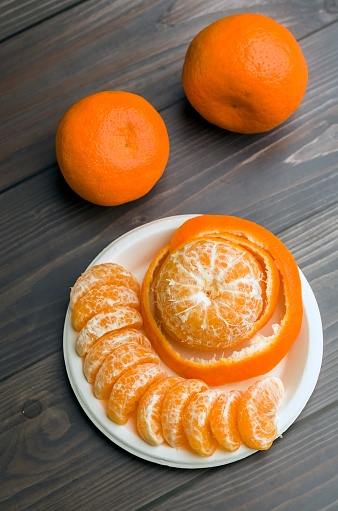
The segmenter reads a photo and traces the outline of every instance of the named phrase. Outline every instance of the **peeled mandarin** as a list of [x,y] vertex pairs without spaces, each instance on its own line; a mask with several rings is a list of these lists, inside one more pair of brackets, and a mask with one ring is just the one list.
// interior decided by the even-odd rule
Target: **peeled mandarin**
[[155,446],[161,445],[164,441],[162,429],[161,416],[163,402],[168,392],[180,382],[185,381],[180,377],[170,377],[165,379],[155,382],[146,392],[142,397],[138,406],[137,419],[137,429],[142,439],[149,444]]
[[132,290],[124,286],[108,285],[104,285],[98,288],[93,288],[77,301],[76,305],[73,310],[71,318],[75,330],[80,331],[85,325],[89,319],[98,313],[117,305],[126,305],[139,310],[140,306],[138,295]]
[[220,390],[207,390],[204,392],[198,393],[192,398],[183,415],[183,423],[184,431],[191,447],[199,455],[208,457],[213,455],[218,445],[217,441],[213,435],[210,426],[210,413],[214,404],[220,395]]
[[213,434],[221,446],[229,452],[234,452],[239,448],[242,443],[242,440],[238,430],[237,420],[239,404],[243,395],[243,392],[234,390],[233,391],[222,393],[218,398],[210,414],[210,425]]
[[94,394],[99,399],[105,399],[109,397],[114,384],[123,373],[139,364],[150,363],[160,364],[160,360],[153,350],[139,345],[136,343],[129,342],[131,343],[121,345],[115,348],[113,351],[105,360],[97,373],[94,385]]
[[264,308],[265,278],[261,266],[250,251],[230,241],[210,238],[195,240],[179,247],[167,257],[160,270],[155,287],[155,300],[162,326],[175,340],[189,348],[204,351],[208,351],[232,348],[253,335],[256,330],[255,325]]
[[73,309],[79,299],[94,287],[98,287],[107,284],[113,284],[119,286],[124,286],[130,288],[137,294],[139,294],[140,288],[139,284],[135,277],[127,270],[121,266],[115,263],[104,263],[102,264],[93,266],[85,271],[77,280],[70,293],[70,307]]
[[116,330],[126,327],[133,327],[137,329],[142,327],[143,321],[141,314],[133,308],[128,306],[116,306],[97,314],[88,321],[77,337],[76,348],[77,353],[81,356],[85,355],[92,343],[109,331]]
[[130,415],[135,409],[138,402],[149,387],[156,381],[167,377],[167,373],[159,365],[151,363],[138,365],[124,373],[117,381],[114,385],[108,403],[108,415],[110,419],[119,424],[126,424]]
[[208,389],[208,387],[203,381],[191,379],[193,380],[186,380],[176,385],[173,389],[169,391],[164,400],[162,408],[161,419],[163,431],[163,436],[170,446],[175,448],[181,446],[186,440],[186,436],[184,430],[182,421],[184,412],[193,396],[198,393]]
[[89,383],[94,384],[97,373],[103,363],[109,354],[113,352],[116,347],[123,344],[125,345],[131,342],[136,343],[147,348],[151,348],[151,343],[140,331],[132,328],[126,328],[116,331],[109,331],[92,344],[85,358],[84,367],[84,374]]
[[279,378],[273,377],[270,377],[256,382],[248,388],[240,402],[238,413],[238,428],[241,436],[246,445],[253,449],[265,450],[270,448],[277,435],[277,416],[284,394],[284,387],[282,382]]

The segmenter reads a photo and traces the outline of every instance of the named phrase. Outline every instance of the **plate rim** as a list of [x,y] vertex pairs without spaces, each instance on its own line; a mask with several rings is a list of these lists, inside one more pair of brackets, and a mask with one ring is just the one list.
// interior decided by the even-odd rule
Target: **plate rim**
[[[140,449],[114,434],[96,415],[91,407],[87,405],[87,400],[80,387],[76,383],[76,374],[74,375],[70,359],[70,351],[67,339],[67,330],[70,320],[70,309],[68,305],[63,328],[63,354],[67,375],[72,389],[80,405],[85,413],[97,428],[111,441],[128,452],[142,459],[161,465],[177,468],[183,468],[194,469],[220,466],[241,460],[257,452],[247,447],[231,454],[231,460],[227,455],[226,451],[224,459],[210,457],[206,458],[199,456],[190,460],[176,460],[171,457],[165,460],[163,456],[156,456],[146,451],[152,447],[144,442],[144,449]],[[313,309],[316,321],[308,322],[308,340],[314,335],[317,340],[316,350],[308,341],[308,352],[302,378],[288,406],[292,413],[289,412],[289,420],[278,426],[278,434],[282,435],[294,422],[303,410],[311,396],[317,383],[322,363],[323,349],[323,331],[319,307],[311,287],[302,271],[299,269],[302,287],[302,295],[304,311],[308,308]],[[178,221],[178,225],[171,228],[178,228],[183,222],[201,214],[189,214],[187,215],[176,215],[157,219],[132,229],[118,237],[101,250],[97,256],[90,262],[87,269],[96,264],[107,251],[127,238],[132,237],[145,230],[157,224],[161,225]],[[173,449],[173,454],[178,451]]]

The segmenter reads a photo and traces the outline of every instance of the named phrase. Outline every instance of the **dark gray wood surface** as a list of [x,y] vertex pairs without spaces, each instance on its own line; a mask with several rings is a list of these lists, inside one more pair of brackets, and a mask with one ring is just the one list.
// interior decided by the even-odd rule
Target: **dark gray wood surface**
[[[337,299],[338,277],[337,249],[338,145],[338,6],[334,0],[248,2],[149,0],[31,2],[14,0],[0,3],[0,118],[0,248],[1,316],[0,401],[1,509],[123,510],[222,510],[251,511],[334,510],[338,508],[337,450]],[[62,350],[62,330],[71,285],[101,249],[128,230],[158,218],[185,213],[230,214],[255,221],[275,233],[288,246],[313,289],[321,311],[324,333],[324,354],[322,368],[315,391],[298,419],[268,452],[258,453],[235,464],[209,469],[185,470],[159,466],[132,456],[109,441],[87,418],[71,390],[64,366]],[[281,126],[265,134],[247,136],[225,132],[205,122],[189,105],[183,94],[180,74],[186,48],[193,36],[207,24],[228,14],[252,11],[265,14],[286,25],[298,39],[309,66],[309,83],[305,98],[296,113]],[[167,126],[172,147],[166,171],[150,193],[135,202],[112,208],[97,207],[76,196],[64,182],[55,160],[54,135],[59,120],[68,106],[87,94],[108,89],[121,89],[141,94],[159,110]]]

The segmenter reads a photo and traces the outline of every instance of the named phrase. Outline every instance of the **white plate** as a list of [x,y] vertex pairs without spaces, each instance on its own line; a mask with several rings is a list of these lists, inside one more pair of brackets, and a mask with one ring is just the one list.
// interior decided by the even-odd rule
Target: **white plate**
[[[133,416],[125,426],[117,425],[107,417],[105,403],[94,398],[92,386],[88,384],[83,374],[83,361],[77,354],[75,350],[76,333],[71,324],[71,314],[68,308],[65,320],[63,342],[65,363],[69,379],[77,399],[87,415],[100,431],[116,444],[133,454],[139,457],[159,464],[182,468],[200,468],[217,466],[233,462],[253,454],[255,451],[243,445],[235,453],[229,453],[220,448],[211,457],[203,458],[184,447],[175,450],[166,444],[157,447],[153,447],[144,442],[137,433]],[[280,377],[284,383],[285,395],[282,407],[280,411],[278,433],[282,434],[292,424],[303,409],[311,395],[317,382],[322,360],[323,340],[321,320],[318,306],[313,293],[304,275],[300,272],[302,287],[304,313],[301,331],[288,354],[277,367],[267,374]],[[137,277],[140,283],[151,261],[157,252],[168,242],[175,231],[183,222],[196,215],[181,215],[158,220],[134,229],[113,242],[97,256],[90,266],[107,262],[115,262],[125,267]],[[234,384],[224,385],[223,389],[245,389],[258,378]],[[174,373],[162,363],[169,375]]]

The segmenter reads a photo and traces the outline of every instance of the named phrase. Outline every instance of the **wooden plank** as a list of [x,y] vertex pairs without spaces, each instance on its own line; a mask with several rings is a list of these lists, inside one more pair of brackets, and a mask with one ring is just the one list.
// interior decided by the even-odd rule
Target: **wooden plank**
[[[258,453],[238,463],[207,470],[178,470],[146,462],[129,454],[109,441],[90,423],[74,397],[66,376],[61,353],[58,352],[2,383],[2,396],[0,402],[2,425],[0,436],[1,454],[1,471],[0,502],[7,511],[19,509],[77,509],[90,510],[98,506],[102,509],[111,509],[111,499],[114,494],[114,509],[125,510],[148,509],[181,509],[182,501],[186,509],[236,509],[243,510],[260,509],[265,510],[282,509],[295,510],[300,498],[306,505],[312,501],[317,505],[320,495],[326,495],[320,502],[329,506],[332,501],[337,475],[335,470],[337,458],[337,407],[333,404],[326,406],[321,402],[318,409],[305,419],[297,421],[269,451]],[[285,487],[289,491],[279,491]],[[150,483],[156,479],[156,485]]]
[[[251,2],[242,0],[241,6],[226,9],[215,2],[205,9],[202,2],[188,2],[172,4],[172,0],[164,0],[160,2],[135,0],[127,3],[90,0],[72,9],[72,16],[65,12],[7,41],[0,46],[0,56],[2,64],[1,98],[2,128],[0,135],[1,166],[0,189],[7,187],[55,162],[54,137],[58,122],[69,106],[82,97],[101,90],[112,89],[121,89],[141,94],[160,110],[184,97],[180,75],[187,45],[198,31],[211,22],[225,15],[252,10]],[[255,11],[270,15],[290,27],[295,35],[299,38],[337,18],[337,13],[324,11],[319,0],[312,0],[306,4],[288,1],[281,4],[255,4]],[[335,26],[323,31],[312,38],[313,47],[305,40],[301,42],[311,70],[309,91],[315,87],[316,104],[320,105],[322,88],[335,78]]]
[[80,1],[72,0],[6,0],[0,3],[0,36],[1,40],[5,39],[14,35],[14,34],[42,21],[49,17],[58,13],[72,6],[77,5]]

